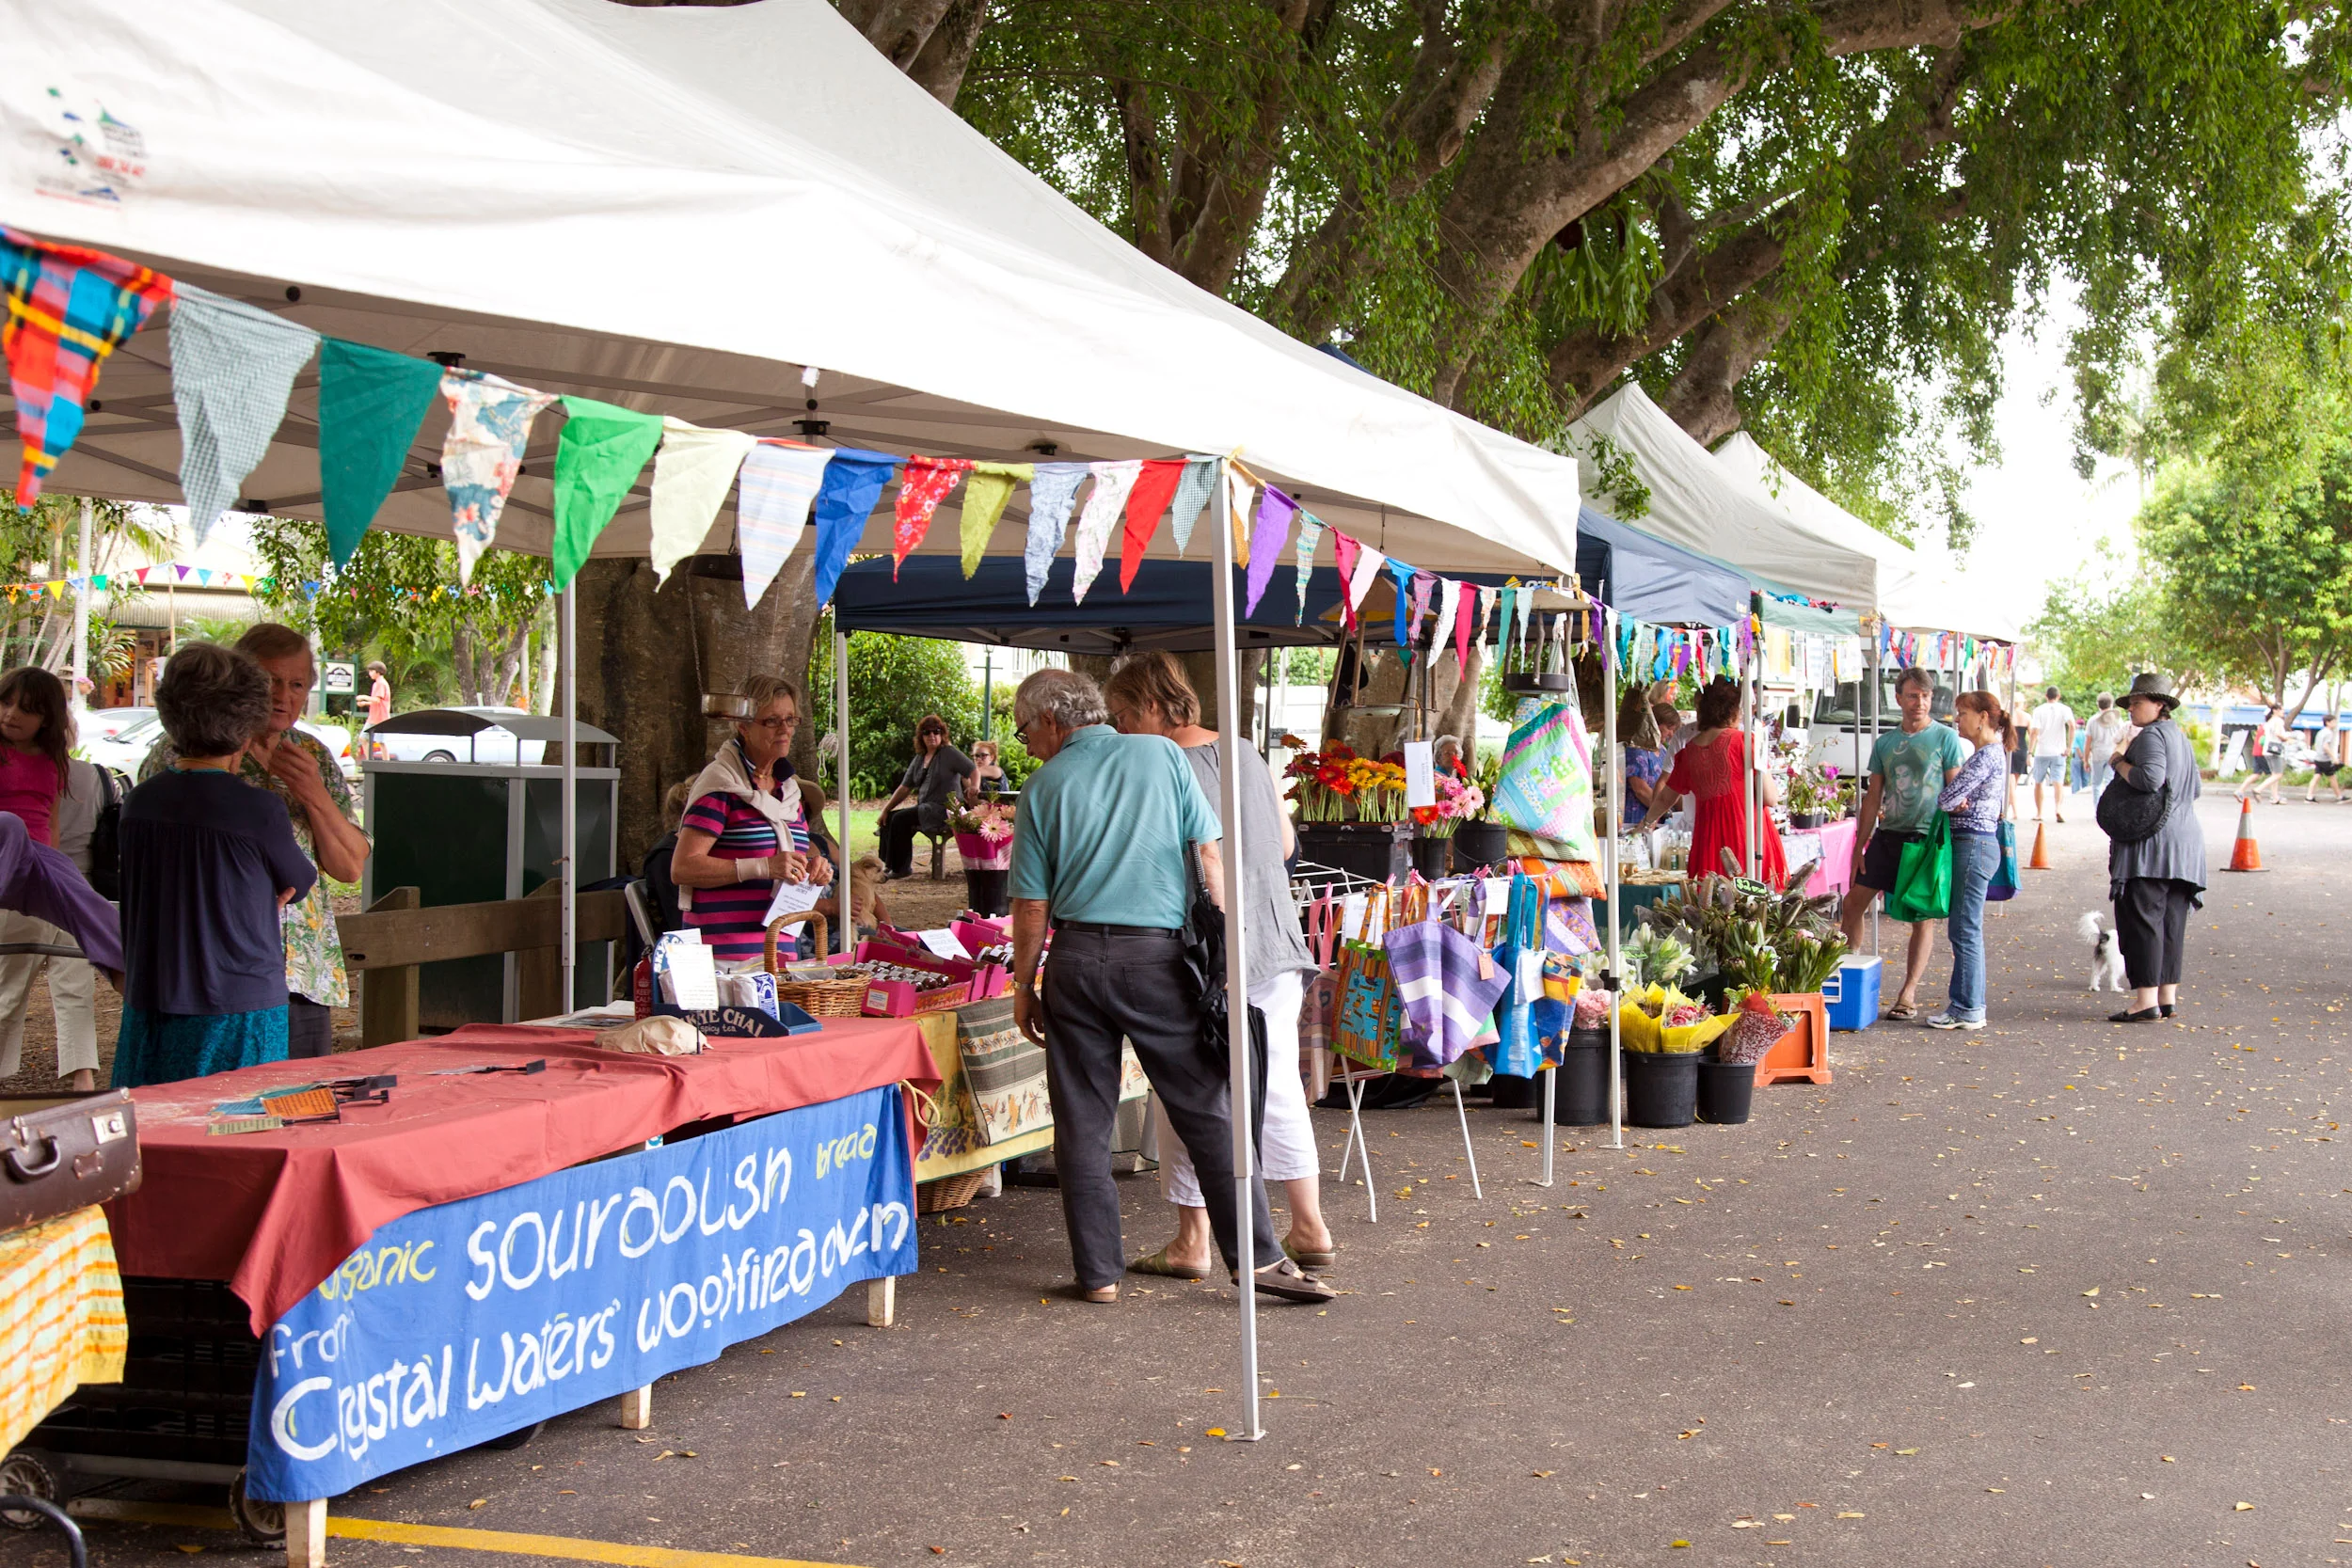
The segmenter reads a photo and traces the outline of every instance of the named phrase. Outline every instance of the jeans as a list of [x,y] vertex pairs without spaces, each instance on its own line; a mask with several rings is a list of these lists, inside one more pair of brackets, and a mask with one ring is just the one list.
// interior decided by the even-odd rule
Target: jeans
[[1981,1022],[1985,1016],[1986,970],[1983,929],[1986,889],[2002,858],[1998,835],[1952,832],[1952,873],[1947,932],[1953,954],[1953,970],[1948,988],[1947,1012],[1961,1022]]
[[2094,806],[2105,789],[2114,777],[2111,762],[2104,758],[2091,765],[2089,777],[2089,787],[2091,794]]

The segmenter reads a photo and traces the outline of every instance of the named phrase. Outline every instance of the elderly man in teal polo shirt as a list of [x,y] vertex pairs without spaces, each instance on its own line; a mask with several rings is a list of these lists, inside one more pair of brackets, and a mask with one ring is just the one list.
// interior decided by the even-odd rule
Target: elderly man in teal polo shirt
[[[1126,1264],[1110,1157],[1124,1040],[1132,1044],[1198,1170],[1216,1242],[1229,1270],[1238,1274],[1237,1228],[1232,1192],[1232,1147],[1224,1061],[1202,1049],[1200,996],[1184,956],[1182,933],[1191,903],[1195,859],[1210,890],[1220,890],[1219,823],[1181,751],[1162,736],[1124,736],[1110,727],[1099,688],[1074,672],[1047,668],[1025,679],[1015,695],[1016,735],[1043,764],[1020,792],[1009,879],[1015,954],[1015,1015],[1021,1030],[1044,1047],[1056,1129],[1057,1167],[1078,1291],[1088,1302],[1114,1303]],[[1293,1300],[1328,1301],[1335,1292],[1281,1255],[1260,1177],[1252,1171],[1252,1259],[1258,1290]],[[1055,934],[1041,994],[1034,988],[1049,919]]]

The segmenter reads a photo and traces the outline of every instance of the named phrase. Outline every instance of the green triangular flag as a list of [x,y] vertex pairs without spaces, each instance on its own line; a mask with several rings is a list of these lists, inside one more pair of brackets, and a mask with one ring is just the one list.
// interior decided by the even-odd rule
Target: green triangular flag
[[566,588],[589,555],[594,540],[607,526],[658,447],[664,428],[661,417],[568,394],[561,399],[567,415],[559,442],[554,469],[553,580],[558,591]]
[[326,535],[332,559],[339,567],[347,564],[400,473],[423,420],[437,395],[443,372],[438,363],[328,337],[321,351],[319,397],[321,476]]

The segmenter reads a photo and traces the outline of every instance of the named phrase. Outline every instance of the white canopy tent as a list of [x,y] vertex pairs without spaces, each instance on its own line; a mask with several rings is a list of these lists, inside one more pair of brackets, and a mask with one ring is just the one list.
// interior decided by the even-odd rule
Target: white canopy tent
[[1816,533],[1871,553],[1878,563],[1879,610],[1891,626],[1903,628],[1958,632],[2015,642],[2021,634],[2013,617],[1960,578],[1878,531],[1825,497],[1784,467],[1744,431],[1735,432],[1710,455],[1736,481]]
[[[1329,523],[1429,571],[1573,572],[1580,490],[1574,463],[1468,420],[1297,342],[1151,262],[994,148],[889,66],[822,0],[774,0],[741,8],[641,8],[597,0],[413,0],[396,7],[296,0],[78,0],[63,6],[0,0],[8,67],[0,82],[0,224],[129,256],[333,335],[412,354],[462,354],[469,368],[710,425],[790,436],[804,416],[828,420],[827,441],[906,452],[1023,462],[1049,443],[1063,460],[1235,452]],[[177,501],[179,448],[162,315],[106,362],[87,430],[49,481],[53,492]],[[244,490],[256,511],[319,516],[315,370],[298,379],[287,418]],[[376,526],[445,538],[453,531],[437,472],[446,415],[436,409]],[[499,534],[503,547],[548,551],[555,425],[542,423]],[[1223,745],[1236,753],[1232,572],[1215,573]],[[603,556],[646,553],[647,499],[642,484],[594,546]],[[1243,1403],[1258,1434],[1254,1330],[1245,1291]],[[1228,942],[1242,950],[1238,852],[1228,855]],[[573,712],[571,595],[565,594],[564,711]],[[61,154],[100,139],[118,161],[106,169]],[[1248,1117],[1234,1116],[1247,1236]],[[574,875],[565,857],[564,956],[570,965]],[[953,508],[934,523],[929,548],[955,549]],[[1232,530],[1212,525],[1209,551],[1230,565]],[[723,511],[703,547],[728,549],[732,515]],[[1247,1103],[1247,1067],[1236,1030],[1235,1106]],[[1228,769],[1223,817],[1239,838],[1233,771]],[[1016,549],[1025,494],[999,526]],[[886,506],[860,547],[888,544]],[[1244,966],[1234,964],[1231,1006],[1242,1016]],[[838,761],[847,843],[847,746]],[[803,369],[820,371],[810,413]]]
[[1630,526],[1806,594],[1861,610],[1876,609],[1881,557],[1868,547],[1825,536],[1737,481],[1650,399],[1638,384],[1629,383],[1586,413],[1573,427],[1587,485],[1597,477],[1591,438],[1605,437],[1632,466],[1651,493],[1649,510]]

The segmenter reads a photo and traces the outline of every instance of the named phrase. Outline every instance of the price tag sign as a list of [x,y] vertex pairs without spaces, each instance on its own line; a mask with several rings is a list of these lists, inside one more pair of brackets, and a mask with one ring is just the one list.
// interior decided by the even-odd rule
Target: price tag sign
[[1434,742],[1409,741],[1403,746],[1404,763],[1406,773],[1406,803],[1408,808],[1432,807],[1437,804],[1434,775]]

